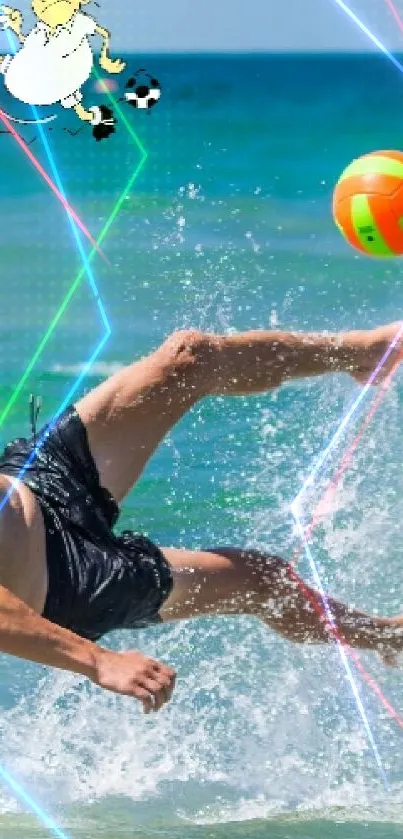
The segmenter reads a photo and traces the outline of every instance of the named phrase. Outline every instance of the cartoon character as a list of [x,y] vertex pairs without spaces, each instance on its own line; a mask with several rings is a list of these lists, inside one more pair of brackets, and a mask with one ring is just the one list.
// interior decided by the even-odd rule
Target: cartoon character
[[22,46],[15,55],[0,56],[0,71],[4,76],[5,86],[14,97],[28,104],[39,106],[59,103],[65,108],[74,110],[80,120],[91,124],[96,141],[103,139],[115,132],[115,120],[112,109],[104,105],[85,108],[82,102],[82,87],[90,76],[93,65],[93,54],[88,36],[100,35],[102,39],[100,65],[105,72],[115,74],[122,72],[126,65],[121,59],[112,60],[109,56],[110,33],[102,27],[89,15],[81,11],[82,7],[92,0],[32,0],[32,8],[38,22],[26,36],[22,33],[23,17],[21,11],[5,6],[1,7],[3,26],[12,30]]

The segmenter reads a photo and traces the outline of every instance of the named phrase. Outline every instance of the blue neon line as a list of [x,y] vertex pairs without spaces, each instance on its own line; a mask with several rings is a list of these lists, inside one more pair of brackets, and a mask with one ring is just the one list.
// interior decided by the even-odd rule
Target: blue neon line
[[330,442],[318,459],[305,481],[301,489],[292,503],[292,506],[298,507],[302,496],[308,487],[312,486],[313,480],[323,465],[334,448],[343,432],[364,398],[367,394],[374,381],[386,362],[403,333],[403,324],[376,367],[365,386],[361,390],[358,396],[354,401],[339,426]]
[[358,27],[369,39],[391,62],[403,75],[403,66],[387,48],[347,5],[341,0],[333,0],[353,21]]
[[[65,207],[69,222],[86,272],[105,327],[110,333],[110,328],[105,309],[99,296],[99,293],[95,282],[93,273],[82,243],[81,236],[74,219]],[[67,196],[60,178],[58,170],[55,163],[55,159],[51,150],[42,125],[38,124],[39,133],[45,149],[51,168],[55,180],[60,193],[67,202]],[[32,109],[36,116],[38,116],[37,109],[32,105]]]
[[22,799],[33,812],[37,815],[44,825],[50,829],[58,839],[70,839],[60,828],[56,823],[42,808],[9,773],[0,766],[0,775],[18,797]]
[[16,486],[16,481],[21,479],[41,448],[50,431],[52,430],[59,416],[70,403],[74,394],[78,388],[81,382],[99,354],[103,346],[109,338],[109,334],[105,334],[91,356],[78,377],[74,382],[64,399],[49,423],[46,427],[36,446],[28,457],[26,462],[12,483],[13,484],[0,504],[0,514]]
[[[100,298],[91,267],[84,249],[81,238],[80,233],[74,220],[66,207],[64,207],[67,215],[72,232],[86,272],[101,315],[101,319],[110,335],[111,332],[105,309]],[[55,159],[49,144],[42,124],[39,122],[35,125],[39,132],[51,169],[54,178],[60,193],[67,203],[67,196],[60,178],[58,169],[55,162]],[[6,30],[10,48],[14,50],[14,55],[16,54],[11,33],[11,30]],[[36,106],[30,105],[32,112],[36,120],[39,120],[39,114]]]
[[326,593],[323,587],[317,567],[308,543],[306,539],[303,527],[298,515],[294,515],[296,523],[308,557],[315,582],[321,596],[328,621],[335,633],[334,639],[337,644],[339,653],[343,664],[358,708],[369,740],[383,781],[386,788],[389,788],[388,781],[374,737],[371,730],[366,711],[363,704],[359,691],[358,686],[354,678],[351,667],[345,652],[344,647],[338,637],[338,631],[328,600]]
[[[21,479],[27,470],[30,464],[37,455],[50,430],[54,427],[58,417],[71,401],[81,382],[99,354],[111,333],[111,328],[95,282],[94,277],[75,222],[70,213],[66,210],[75,241],[91,286],[105,329],[105,333],[88,362],[85,365],[80,375],[72,386],[39,440],[38,444],[29,457],[17,477],[12,483],[10,489],[0,505],[0,513],[10,496],[15,490],[15,481]],[[13,777],[0,765],[0,775],[9,786],[42,822],[45,826],[51,830],[58,839],[69,839],[58,826]],[[63,185],[61,181],[54,157],[48,142],[42,124],[37,124],[44,148],[60,193],[67,200]],[[32,106],[32,112],[37,120],[38,114],[36,107]],[[12,40],[7,29],[7,35],[11,48],[13,48]]]
[[[312,485],[313,479],[325,461],[363,399],[372,383],[392,351],[403,331],[402,326],[365,386],[343,420],[331,441],[318,461],[291,505],[291,509],[298,527],[325,610],[331,626],[335,629],[334,621],[316,564],[306,538],[299,515],[301,497],[308,485]],[[373,750],[383,781],[387,784],[387,778],[380,757],[357,686],[354,680],[351,669],[342,644],[336,638],[342,661],[354,695],[365,729]],[[403,74],[403,66],[342,0],[334,0],[337,4],[358,26],[370,39],[389,59],[396,68]]]

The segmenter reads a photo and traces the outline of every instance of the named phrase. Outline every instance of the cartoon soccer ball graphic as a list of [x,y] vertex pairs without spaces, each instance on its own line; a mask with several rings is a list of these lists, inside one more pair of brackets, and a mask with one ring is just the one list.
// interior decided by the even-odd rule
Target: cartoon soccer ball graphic
[[157,79],[149,74],[143,69],[141,69],[127,81],[124,97],[126,101],[133,107],[139,109],[151,109],[159,100],[161,96],[161,88]]

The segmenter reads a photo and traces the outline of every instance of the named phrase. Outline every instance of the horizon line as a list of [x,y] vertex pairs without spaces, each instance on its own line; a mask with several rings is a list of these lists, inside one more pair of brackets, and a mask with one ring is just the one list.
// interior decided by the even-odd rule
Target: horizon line
[[[120,50],[125,56],[145,57],[151,57],[162,56],[167,57],[190,56],[220,56],[224,55],[233,56],[243,55],[247,56],[251,55],[268,56],[288,55],[323,56],[365,55],[383,58],[376,49],[352,49],[330,48],[325,50],[321,49],[295,48],[296,49],[277,48],[279,49],[246,48],[233,49],[229,48],[215,49],[171,49],[163,48],[145,52],[139,51],[126,51],[124,48]],[[403,56],[403,49],[394,51],[393,54],[397,56]]]

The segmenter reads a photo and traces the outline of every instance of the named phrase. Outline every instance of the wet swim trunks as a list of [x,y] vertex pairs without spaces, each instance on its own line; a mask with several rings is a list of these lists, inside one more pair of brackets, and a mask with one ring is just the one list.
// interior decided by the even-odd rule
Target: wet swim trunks
[[115,629],[143,627],[160,621],[159,610],[171,591],[173,583],[171,569],[161,550],[147,538],[127,530],[118,537],[112,530],[119,517],[119,508],[111,494],[101,486],[98,472],[90,451],[85,426],[72,405],[60,415],[53,428],[48,426],[38,433],[39,453],[33,457],[24,474],[19,475],[35,449],[35,438],[20,438],[7,445],[0,459],[0,472],[21,479],[35,494],[40,504],[45,523],[49,586],[43,616],[51,621],[93,641]]

